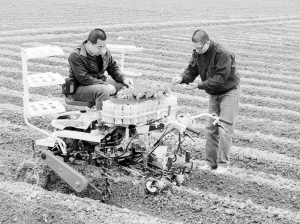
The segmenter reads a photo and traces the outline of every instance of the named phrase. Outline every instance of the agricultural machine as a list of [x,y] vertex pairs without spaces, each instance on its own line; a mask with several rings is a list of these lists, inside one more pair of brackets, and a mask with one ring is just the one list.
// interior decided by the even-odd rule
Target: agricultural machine
[[[89,184],[96,188],[83,174],[73,168],[73,164],[81,162],[87,165],[95,166],[107,181],[106,189],[97,190],[103,193],[103,201],[111,195],[108,182],[110,170],[117,170],[125,175],[132,175],[137,177],[144,178],[144,188],[147,193],[156,194],[173,185],[183,185],[188,179],[188,175],[192,170],[191,152],[187,150],[183,153],[180,146],[186,137],[193,139],[189,132],[198,135],[198,131],[193,128],[195,118],[209,117],[215,126],[221,122],[230,123],[213,114],[203,113],[192,117],[184,114],[177,115],[177,98],[168,90],[162,90],[160,99],[152,97],[137,99],[126,99],[114,96],[109,100],[103,102],[103,110],[99,112],[94,110],[95,102],[74,101],[71,94],[65,96],[65,104],[80,107],[78,111],[61,112],[62,106],[56,101],[45,101],[29,102],[28,88],[56,84],[63,84],[63,88],[72,88],[72,86],[66,86],[65,79],[54,73],[48,73],[32,75],[27,74],[27,59],[61,53],[60,49],[52,47],[41,47],[39,48],[22,49],[24,90],[24,114],[25,122],[31,127],[45,134],[48,138],[37,140],[35,144],[46,147],[39,153],[41,161],[51,169],[64,181],[77,192],[83,192]],[[53,113],[58,115],[50,122],[54,130],[51,134],[29,123],[28,118]],[[98,113],[101,113],[102,123],[98,122]],[[183,155],[183,159],[179,162],[178,155]]]

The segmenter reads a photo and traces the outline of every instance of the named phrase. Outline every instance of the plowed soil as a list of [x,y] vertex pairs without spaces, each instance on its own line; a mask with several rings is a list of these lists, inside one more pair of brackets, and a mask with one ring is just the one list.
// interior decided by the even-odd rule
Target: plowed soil
[[[0,186],[0,223],[178,223],[300,223],[300,158],[299,154],[300,118],[300,54],[299,50],[300,42],[300,2],[275,0],[255,1],[242,0],[215,1],[190,0],[185,1],[171,0],[160,1],[122,0],[108,0],[98,1],[82,0],[48,1],[44,0],[32,1],[0,0],[0,6]],[[23,116],[23,92],[22,79],[21,48],[45,45],[56,45],[64,49],[65,55],[31,60],[28,65],[29,73],[56,71],[64,77],[68,76],[68,56],[72,49],[86,39],[89,31],[95,28],[102,28],[107,32],[109,44],[132,45],[145,48],[140,52],[125,54],[125,69],[142,72],[143,76],[136,78],[147,80],[155,85],[160,84],[168,85],[173,76],[181,73],[187,65],[192,51],[191,36],[196,29],[204,29],[209,33],[212,39],[223,44],[235,53],[240,74],[242,91],[238,122],[231,154],[232,163],[228,172],[220,174],[199,170],[198,166],[204,164],[205,133],[194,137],[195,142],[186,141],[182,149],[192,149],[192,160],[195,165],[189,181],[185,186],[177,187],[155,196],[144,194],[141,180],[121,174],[108,181],[113,194],[106,203],[101,202],[99,192],[90,186],[84,193],[77,193],[50,170],[51,177],[45,188],[16,180],[19,165],[26,161],[33,161],[32,141],[46,137],[25,124]],[[180,111],[194,114],[206,112],[208,103],[207,94],[201,90],[193,91],[187,90],[180,86],[169,86],[178,98]],[[64,104],[60,86],[53,86],[30,89],[31,100],[55,99]],[[47,131],[52,132],[50,123],[53,115],[31,118],[29,122]],[[103,189],[104,180],[93,167],[88,167],[89,171],[87,176],[97,188]],[[114,59],[120,64],[122,56],[117,52],[112,52]],[[197,129],[202,130],[201,120],[198,120]],[[76,110],[79,108],[66,106],[66,110]],[[43,149],[36,146],[35,151]]]

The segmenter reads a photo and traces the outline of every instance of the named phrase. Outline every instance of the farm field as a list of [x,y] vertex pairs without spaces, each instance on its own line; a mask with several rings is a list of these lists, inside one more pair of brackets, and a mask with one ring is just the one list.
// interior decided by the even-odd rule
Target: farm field
[[[0,0],[0,157],[0,223],[156,223],[300,223],[300,52],[300,2],[296,0],[285,1],[277,0],[254,1],[242,0],[214,1],[192,0],[181,1],[175,0],[158,1],[130,0],[104,0],[95,2],[87,0],[18,1],[14,0]],[[107,32],[109,44],[132,45],[145,48],[142,52],[128,53],[125,58],[125,68],[144,73],[136,79],[148,80],[154,84],[168,84],[178,99],[180,111],[194,114],[207,111],[208,102],[207,94],[202,90],[190,91],[179,85],[173,86],[169,84],[173,76],[181,73],[187,65],[192,52],[191,35],[197,29],[201,28],[207,31],[212,39],[224,45],[234,52],[241,77],[242,92],[238,119],[232,152],[232,166],[226,174],[214,174],[195,169],[187,186],[178,188],[174,194],[144,197],[136,187],[124,180],[112,185],[115,195],[107,204],[100,203],[96,191],[90,187],[84,194],[77,194],[61,181],[54,178],[46,191],[40,187],[15,181],[15,176],[18,165],[24,161],[32,158],[32,140],[46,137],[26,126],[23,117],[21,47],[31,47],[51,44],[62,48],[66,54],[60,56],[36,59],[29,61],[28,69],[31,73],[52,71],[68,77],[68,54],[85,39],[92,28],[102,28]],[[60,86],[31,89],[32,100],[52,98],[64,103]],[[186,146],[193,149],[193,161],[197,164],[202,164],[204,159],[205,134]],[[51,116],[31,118],[32,123],[51,132]],[[114,58],[117,62],[121,61],[121,54],[112,52]],[[67,106],[67,110],[78,109]]]

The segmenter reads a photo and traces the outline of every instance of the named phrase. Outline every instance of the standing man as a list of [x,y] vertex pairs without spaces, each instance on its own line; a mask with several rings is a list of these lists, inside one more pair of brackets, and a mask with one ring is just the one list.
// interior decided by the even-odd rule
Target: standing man
[[[73,95],[73,99],[79,101],[92,102],[96,102],[96,107],[97,111],[102,111],[102,101],[108,100],[110,96],[116,93],[116,91],[123,87],[124,85],[128,87],[133,83],[132,79],[126,78],[124,73],[119,68],[113,59],[109,49],[106,48],[106,41],[107,37],[105,32],[101,29],[94,29],[89,34],[87,39],[69,55],[68,61],[70,66],[70,77],[76,80],[79,86],[77,87],[76,91]],[[112,77],[115,82],[113,85],[106,82],[107,78],[104,74],[105,70]],[[101,114],[98,112],[98,123],[101,119]]]
[[[205,90],[209,95],[209,103],[208,107],[209,113],[214,113],[221,117],[233,123],[233,125],[221,124],[227,131],[220,127],[215,126],[210,123],[207,127],[208,131],[206,139],[206,155],[205,155],[207,163],[202,169],[214,170],[219,173],[225,172],[229,167],[230,158],[229,157],[233,134],[238,112],[238,107],[240,96],[240,77],[236,65],[234,54],[218,43],[211,40],[206,32],[202,30],[196,30],[192,36],[192,41],[194,49],[188,66],[185,70],[183,74],[172,79],[172,84],[188,84],[185,88],[192,89],[198,89]],[[198,75],[200,75],[201,81],[194,81]]]

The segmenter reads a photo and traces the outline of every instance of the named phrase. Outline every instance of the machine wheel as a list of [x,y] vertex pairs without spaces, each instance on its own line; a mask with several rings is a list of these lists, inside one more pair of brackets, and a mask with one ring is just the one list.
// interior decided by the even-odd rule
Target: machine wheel
[[146,193],[151,194],[153,194],[154,195],[159,193],[159,189],[156,185],[155,187],[155,183],[158,181],[154,178],[147,178],[145,182],[145,187]]
[[18,167],[16,171],[16,180],[19,181],[37,185],[43,188],[46,188],[49,178],[48,169],[47,171],[47,166],[41,163],[42,162],[31,161],[33,160],[28,160],[23,162],[18,166]]

